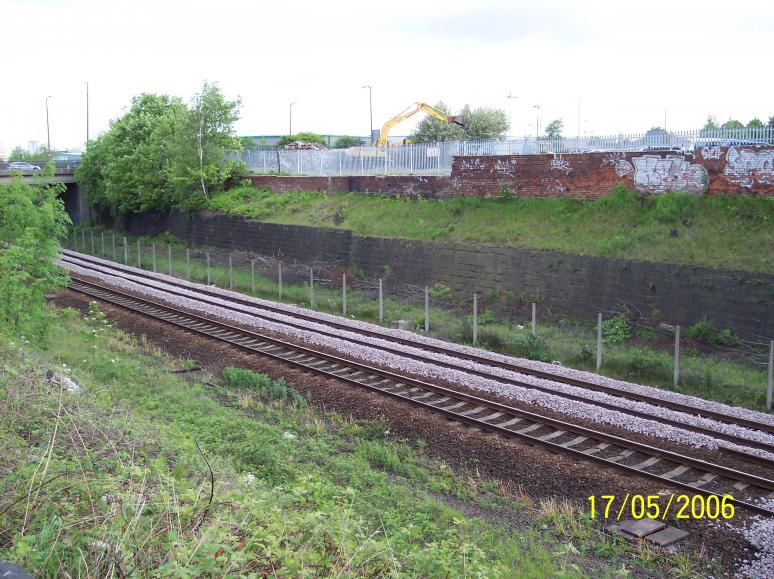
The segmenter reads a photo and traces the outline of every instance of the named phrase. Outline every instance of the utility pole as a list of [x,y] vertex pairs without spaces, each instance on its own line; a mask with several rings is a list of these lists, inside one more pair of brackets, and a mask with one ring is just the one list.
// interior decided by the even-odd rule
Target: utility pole
[[289,135],[292,135],[292,107],[294,104],[298,104],[298,102],[291,102],[289,106]]
[[50,134],[49,113],[48,101],[51,97],[50,95],[45,98],[46,114],[47,137],[47,143],[48,153],[50,156],[51,150]]
[[369,109],[370,123],[369,142],[373,143],[373,125],[372,102],[372,87],[369,85],[365,85],[360,88],[369,88]]

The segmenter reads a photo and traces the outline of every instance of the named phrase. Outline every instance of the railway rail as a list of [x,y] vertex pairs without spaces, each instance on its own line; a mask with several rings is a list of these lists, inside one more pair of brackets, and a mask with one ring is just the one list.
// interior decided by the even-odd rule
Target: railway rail
[[[387,352],[480,377],[535,390],[631,415],[646,418],[679,428],[737,444],[774,453],[774,444],[755,440],[695,424],[690,424],[661,415],[644,413],[609,402],[594,400],[582,395],[559,391],[553,388],[506,377],[490,371],[475,369],[463,362],[471,362],[497,369],[524,374],[610,395],[619,400],[633,400],[695,416],[709,418],[723,423],[741,426],[774,435],[774,425],[725,414],[652,396],[622,390],[539,370],[514,363],[504,362],[458,350],[410,340],[374,330],[369,330],[338,322],[245,299],[224,296],[217,292],[201,288],[195,288],[168,278],[160,279],[146,272],[117,264],[108,265],[82,254],[66,250],[63,261],[84,267],[84,262],[93,266],[96,276],[109,270],[109,274],[129,280],[138,277],[188,292],[195,292],[197,300],[212,305],[325,336],[337,338],[342,337],[324,329],[308,327],[310,322],[371,338],[376,338],[390,342],[396,346],[379,345],[378,348]],[[726,452],[744,461],[771,466],[771,462],[764,458],[738,450],[724,448]],[[406,346],[452,357],[460,361],[442,361],[406,351],[398,346]],[[274,317],[256,312],[255,309],[285,316],[299,321],[278,320]],[[377,347],[371,342],[347,336],[347,341],[369,347]],[[166,287],[162,291],[181,297],[192,298],[189,294]],[[217,303],[215,300],[229,299],[229,304]]]
[[774,480],[595,430],[495,402],[364,364],[191,313],[151,299],[141,298],[108,286],[71,275],[70,288],[75,291],[197,334],[222,341],[249,352],[281,361],[302,371],[342,381],[354,386],[376,392],[440,414],[452,421],[520,440],[625,472],[658,481],[666,486],[708,496],[734,495],[733,502],[738,506],[758,515],[774,516],[771,501],[774,497]]

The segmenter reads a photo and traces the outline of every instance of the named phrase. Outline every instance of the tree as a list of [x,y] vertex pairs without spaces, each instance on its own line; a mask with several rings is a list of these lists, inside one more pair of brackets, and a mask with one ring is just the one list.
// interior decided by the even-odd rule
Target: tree
[[321,135],[311,132],[302,132],[292,135],[285,135],[277,142],[277,146],[281,147],[293,142],[301,141],[300,142],[319,144],[322,145],[326,144],[324,139]]
[[235,171],[238,165],[225,159],[225,155],[228,150],[241,150],[241,144],[234,131],[233,125],[239,118],[240,100],[230,101],[226,99],[216,84],[205,82],[200,92],[194,96],[176,131],[174,159],[174,180],[177,192],[176,202],[179,206],[190,209],[197,208],[208,200],[212,190],[221,190],[225,182]]
[[767,125],[770,127],[774,127],[774,116],[770,116],[772,117],[769,117]]
[[23,183],[21,177],[16,177],[7,185],[0,185],[0,297],[0,317],[3,321],[0,327],[6,330],[14,330],[17,334],[31,332],[43,337],[47,326],[44,295],[66,285],[67,279],[64,269],[54,263],[60,252],[59,240],[65,236],[70,220],[64,209],[64,204],[59,196],[65,185],[33,185]]
[[366,144],[365,140],[361,138],[352,136],[345,136],[347,135],[338,137],[334,143],[334,148],[344,148],[357,147]]
[[76,175],[91,203],[101,210],[107,210],[116,215],[153,210],[166,210],[172,206],[174,195],[172,181],[173,139],[178,124],[185,113],[185,106],[179,98],[145,93],[133,98],[130,110],[120,118],[112,123],[109,131],[92,142],[83,156]]
[[764,123],[759,119],[756,117],[749,121],[747,125],[745,126],[748,128],[760,128],[764,127]]
[[721,128],[726,129],[739,129],[744,128],[744,126],[740,121],[736,120],[729,119],[729,120],[723,123],[721,127]]
[[717,122],[716,117],[712,115],[708,115],[707,119],[701,131],[710,131],[719,129],[720,127]]
[[53,152],[48,150],[47,146],[43,145],[34,153],[30,153],[21,147],[19,146],[15,147],[11,152],[8,159],[8,162],[20,161],[29,162],[38,162],[51,160],[53,156]]
[[561,138],[561,134],[563,130],[563,119],[555,119],[548,124],[545,128],[546,137],[550,139],[555,138]]
[[[461,127],[455,124],[448,124],[428,115],[419,122],[416,129],[410,138],[415,142],[431,142],[470,139],[490,139],[503,137],[509,128],[507,116],[504,110],[484,107],[472,109],[466,104],[458,114],[465,119],[465,128]],[[448,106],[442,101],[433,106],[448,116],[451,114]]]

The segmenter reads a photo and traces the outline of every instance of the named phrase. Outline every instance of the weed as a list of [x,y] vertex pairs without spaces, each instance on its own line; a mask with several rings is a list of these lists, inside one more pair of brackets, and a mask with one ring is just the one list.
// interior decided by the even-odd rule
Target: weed
[[706,317],[688,328],[685,333],[686,336],[695,338],[707,345],[716,346],[733,346],[739,343],[737,338],[733,336],[729,329],[717,330]]
[[602,321],[602,339],[607,344],[617,344],[622,343],[631,337],[631,328],[628,314],[622,313],[612,318]]
[[282,378],[275,380],[271,380],[267,375],[256,373],[246,369],[228,367],[223,370],[223,378],[225,383],[231,387],[257,391],[258,395],[266,399],[272,400],[287,401],[292,403],[301,408],[306,407],[306,401],[302,395],[295,389],[287,384]]

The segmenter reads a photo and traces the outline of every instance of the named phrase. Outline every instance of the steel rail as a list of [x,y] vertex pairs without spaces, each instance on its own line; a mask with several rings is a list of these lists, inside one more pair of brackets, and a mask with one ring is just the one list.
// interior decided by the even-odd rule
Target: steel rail
[[[345,340],[369,347],[376,348],[416,360],[474,375],[483,378],[543,392],[568,399],[593,405],[627,414],[660,422],[668,425],[742,445],[774,453],[774,444],[752,440],[736,435],[724,433],[704,426],[687,424],[681,421],[625,408],[612,403],[594,400],[581,395],[559,392],[549,387],[537,385],[487,372],[470,368],[463,364],[435,360],[384,345],[377,346],[366,341],[342,337],[324,330],[310,328],[303,324],[280,320],[254,312],[249,312],[235,305],[226,305],[164,289],[162,291],[189,299],[194,299],[220,307],[258,318],[326,336]],[[524,373],[520,367],[450,350],[415,342],[341,324],[244,300],[227,297],[206,290],[190,288],[172,281],[162,280],[146,274],[133,274],[137,276],[222,300],[228,300],[240,305],[260,309],[341,329],[350,332],[440,353],[452,357],[460,358],[511,371]],[[663,407],[663,399],[641,395],[632,395],[628,392],[610,388],[602,390],[588,386],[598,386],[582,381],[571,385],[572,379],[543,372],[542,379],[557,381],[581,388],[598,390],[618,398],[639,401]],[[670,403],[672,409],[694,416],[704,416],[732,424],[767,432],[769,425],[717,413],[708,413],[689,405]],[[770,460],[737,450],[723,449],[729,453],[749,462],[771,464]],[[107,269],[117,269],[110,266],[91,262]],[[722,420],[708,414],[723,416]]]
[[[669,486],[708,496],[724,495],[693,484],[675,479],[691,468],[710,477],[707,482],[719,476],[729,479],[738,490],[745,490],[748,486],[769,491],[774,490],[774,481],[748,473],[689,457],[670,451],[504,405],[342,358],[191,313],[153,300],[139,297],[89,281],[76,278],[70,281],[71,289],[175,326],[226,342],[250,352],[270,357],[304,370],[379,392],[442,414],[456,421],[473,425],[485,430],[524,440],[624,471],[656,480]],[[566,434],[594,443],[603,442],[585,451],[573,448],[577,442],[559,444],[550,440]],[[774,516],[774,510],[733,497],[733,502],[754,513]],[[644,470],[663,460],[679,467],[668,472],[678,473],[668,477]],[[628,450],[613,460],[596,456],[595,452],[612,445]],[[636,452],[651,457],[634,466],[616,462]],[[417,391],[425,391],[419,398],[438,394],[443,397],[434,404],[408,395]],[[527,433],[546,426],[555,429],[553,433],[539,437]],[[526,420],[534,424],[515,432],[505,426]],[[478,405],[472,410],[461,412],[455,410],[468,403]],[[490,421],[503,416],[512,416],[511,420],[496,424]],[[379,381],[375,383],[356,377],[363,374]],[[461,402],[442,407],[438,405],[453,399]],[[487,413],[496,412],[485,418],[473,418],[478,414]],[[333,364],[328,368],[319,366],[320,362]],[[342,375],[342,370],[355,373],[350,376]]]

